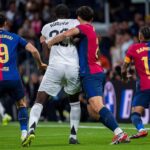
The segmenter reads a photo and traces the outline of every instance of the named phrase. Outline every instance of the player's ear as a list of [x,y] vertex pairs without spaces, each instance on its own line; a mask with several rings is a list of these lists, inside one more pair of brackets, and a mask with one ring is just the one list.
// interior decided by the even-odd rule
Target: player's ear
[[81,18],[78,16],[77,18],[79,22],[81,22]]
[[139,41],[144,41],[144,37],[142,33],[140,31],[138,35]]

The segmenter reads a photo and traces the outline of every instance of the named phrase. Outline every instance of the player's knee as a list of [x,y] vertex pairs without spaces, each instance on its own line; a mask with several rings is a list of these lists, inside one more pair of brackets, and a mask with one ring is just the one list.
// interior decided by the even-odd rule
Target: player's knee
[[132,113],[137,113],[142,114],[144,110],[144,107],[140,106],[135,106],[137,107],[132,107]]
[[94,111],[91,106],[91,105],[88,104],[87,107],[88,112],[90,117],[96,120],[99,120],[99,114]]
[[16,103],[17,107],[18,108],[23,107],[27,107],[27,103],[25,97],[23,98]]
[[93,97],[89,99],[89,104],[90,104],[92,109],[93,109],[94,112],[99,113],[100,110],[104,107],[103,102],[101,97],[97,96],[98,97]]
[[47,93],[43,92],[38,92],[37,95],[35,102],[35,103],[39,103],[43,105],[45,105],[43,104],[47,101],[45,100],[48,100],[49,96]]

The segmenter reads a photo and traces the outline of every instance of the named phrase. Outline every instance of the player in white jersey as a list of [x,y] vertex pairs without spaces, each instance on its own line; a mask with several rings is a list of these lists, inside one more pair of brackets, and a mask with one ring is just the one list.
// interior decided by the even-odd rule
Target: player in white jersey
[[[31,109],[29,121],[29,132],[27,137],[25,141],[24,142],[24,146],[28,146],[34,138],[35,136],[35,129],[40,117],[45,101],[48,100],[49,95],[52,96],[56,96],[63,87],[65,91],[69,96],[71,109],[70,116],[70,123],[71,131],[69,139],[69,144],[78,144],[77,136],[76,136],[79,124],[81,110],[80,105],[79,98],[78,98],[80,90],[79,69],[79,62],[78,55],[76,47],[72,44],[71,43],[69,39],[66,39],[66,41],[57,44],[52,47],[50,52],[49,63],[45,74],[41,83],[38,91],[36,100],[34,105]],[[69,10],[66,5],[61,4],[56,6],[55,13],[57,18],[60,18],[55,21],[51,23],[46,24],[41,31],[42,35],[41,39],[45,38],[43,39],[46,39],[42,41],[44,47],[45,46],[47,41],[58,34],[74,27],[80,23],[76,20],[72,19],[65,19],[69,17]]]

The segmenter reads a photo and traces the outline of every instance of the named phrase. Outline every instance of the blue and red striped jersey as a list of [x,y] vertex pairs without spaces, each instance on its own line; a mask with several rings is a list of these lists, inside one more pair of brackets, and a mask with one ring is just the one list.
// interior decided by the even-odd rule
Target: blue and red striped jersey
[[17,50],[19,45],[25,47],[27,43],[27,41],[18,35],[13,33],[11,33],[5,30],[0,30],[0,81],[3,80],[16,80],[20,79],[20,76],[17,67]]
[[80,31],[80,42],[78,51],[79,55],[80,74],[82,76],[89,74],[94,74],[98,73],[103,72],[103,69],[99,62],[97,58],[97,52],[99,49],[98,39],[94,28],[92,25],[88,24],[82,24],[77,26],[77,27]]

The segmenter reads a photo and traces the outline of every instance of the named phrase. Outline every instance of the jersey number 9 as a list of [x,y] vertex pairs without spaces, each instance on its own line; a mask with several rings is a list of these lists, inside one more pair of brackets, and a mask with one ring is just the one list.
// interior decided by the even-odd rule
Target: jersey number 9
[[8,48],[6,44],[0,44],[0,63],[4,63],[3,64],[8,62],[9,59]]

